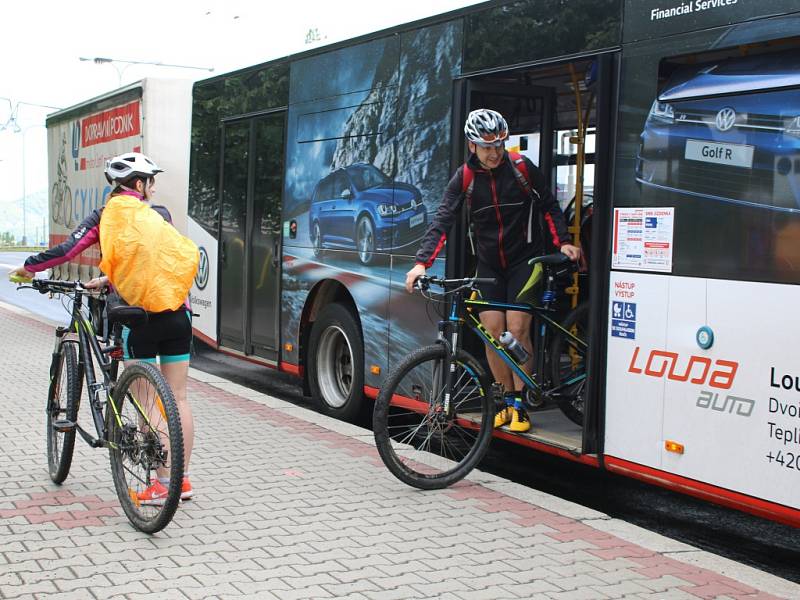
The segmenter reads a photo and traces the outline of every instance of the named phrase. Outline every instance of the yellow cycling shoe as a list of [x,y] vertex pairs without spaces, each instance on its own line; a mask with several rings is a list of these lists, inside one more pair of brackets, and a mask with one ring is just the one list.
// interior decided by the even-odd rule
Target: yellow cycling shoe
[[531,423],[526,411],[522,408],[517,408],[511,407],[510,411],[512,414],[509,429],[514,432],[527,432],[531,427]]
[[494,418],[494,428],[498,428],[503,426],[509,423],[512,419],[512,415],[513,407],[507,406],[498,412],[497,412]]

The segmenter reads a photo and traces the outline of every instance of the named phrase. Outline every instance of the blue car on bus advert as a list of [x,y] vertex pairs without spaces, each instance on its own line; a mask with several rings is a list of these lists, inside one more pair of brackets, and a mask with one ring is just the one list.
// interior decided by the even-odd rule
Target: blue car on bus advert
[[777,211],[800,212],[800,53],[792,52],[731,58],[676,68],[653,103],[642,132],[635,167],[637,181],[644,186],[664,189],[700,198],[768,208]]
[[426,208],[422,201],[420,191],[413,185],[393,181],[371,163],[355,163],[345,167],[336,169],[319,181],[314,189],[309,210],[309,229],[315,257],[320,257],[326,248],[355,249],[362,264],[372,264],[376,253],[406,246],[418,240],[425,233],[428,218]]

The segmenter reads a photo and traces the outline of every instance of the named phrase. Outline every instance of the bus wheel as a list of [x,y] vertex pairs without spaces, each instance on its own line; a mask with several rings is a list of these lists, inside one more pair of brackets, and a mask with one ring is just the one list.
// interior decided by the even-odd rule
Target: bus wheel
[[334,303],[325,307],[318,316],[313,325],[310,337],[308,363],[309,382],[314,399],[323,413],[347,421],[354,421],[363,407],[364,361],[363,340],[357,323],[349,310],[341,304]]

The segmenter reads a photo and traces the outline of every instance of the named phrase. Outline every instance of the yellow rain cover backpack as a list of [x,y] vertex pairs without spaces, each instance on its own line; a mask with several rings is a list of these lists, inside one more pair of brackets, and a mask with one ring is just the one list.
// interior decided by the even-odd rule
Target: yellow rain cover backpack
[[156,211],[137,198],[121,194],[109,200],[102,212],[100,224],[100,242],[102,257],[100,268],[125,302],[133,306],[139,306],[150,312],[159,312],[179,309],[187,297],[199,265],[199,251],[194,242],[182,235]]

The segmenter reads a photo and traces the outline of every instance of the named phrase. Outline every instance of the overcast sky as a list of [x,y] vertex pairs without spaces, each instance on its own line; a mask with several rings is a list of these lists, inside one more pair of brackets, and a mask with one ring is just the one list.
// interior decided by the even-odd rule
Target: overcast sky
[[[230,0],[162,0],[45,2],[38,0],[12,0],[3,6],[3,28],[0,43],[0,127],[7,121],[11,108],[18,105],[17,121],[24,132],[0,131],[0,206],[23,196],[23,148],[24,144],[25,191],[28,195],[47,189],[45,117],[51,109],[28,105],[35,104],[64,108],[149,76],[201,79],[297,52],[477,3],[463,0],[404,0],[400,3],[360,0],[281,2]],[[101,57],[209,68],[215,72],[141,65],[81,63],[79,57]],[[316,28],[324,38],[311,46],[304,43],[308,30]]]

